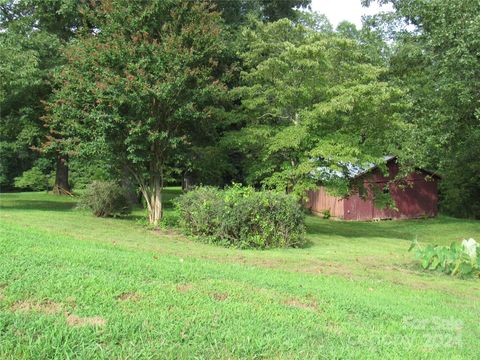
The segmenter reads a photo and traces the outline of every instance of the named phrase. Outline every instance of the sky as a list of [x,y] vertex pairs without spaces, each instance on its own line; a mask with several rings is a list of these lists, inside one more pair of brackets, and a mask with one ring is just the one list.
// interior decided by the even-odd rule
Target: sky
[[379,12],[380,11],[387,11],[392,9],[391,6],[384,6],[380,8],[377,3],[371,4],[369,8],[362,7],[361,0],[312,0],[311,5],[312,10],[326,15],[335,28],[341,21],[346,20],[355,24],[359,29],[362,23],[361,20],[362,15],[371,15]]

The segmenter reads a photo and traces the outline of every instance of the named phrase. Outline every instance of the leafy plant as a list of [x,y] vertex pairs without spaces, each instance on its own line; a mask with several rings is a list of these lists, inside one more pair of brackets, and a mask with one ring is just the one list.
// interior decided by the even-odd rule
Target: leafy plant
[[215,230],[219,227],[218,223],[221,216],[220,214],[224,206],[224,199],[219,189],[208,186],[199,187],[180,196],[176,204],[180,214],[180,225],[190,233],[195,235],[212,236],[215,234]]
[[416,258],[420,260],[422,268],[426,270],[437,270],[453,276],[459,276],[463,277],[470,276],[480,276],[480,258],[476,254],[472,257],[472,253],[465,245],[465,241],[461,244],[454,242],[449,246],[428,245],[423,248],[420,247],[417,240],[414,240],[410,246],[409,251],[415,250]]
[[91,210],[94,215],[98,217],[103,217],[114,216],[120,214],[126,214],[130,213],[131,209],[130,205],[126,197],[124,189],[116,183],[112,181],[95,181],[90,184],[82,195],[78,207]]
[[329,219],[331,217],[331,213],[329,209],[324,209],[326,210],[322,210],[321,213],[324,219]]
[[300,205],[296,198],[290,195],[269,191],[256,191],[252,188],[235,185],[225,190],[221,190],[210,187],[200,187],[187,193],[179,198],[177,205],[180,215],[181,226],[189,233],[214,243],[244,248],[266,248],[300,246],[304,244],[305,227],[304,222],[304,214]]
[[15,178],[14,185],[16,188],[23,189],[27,189],[31,190],[36,191],[48,190],[50,186],[50,176],[42,172],[40,168],[34,167],[29,170],[25,171],[21,176]]

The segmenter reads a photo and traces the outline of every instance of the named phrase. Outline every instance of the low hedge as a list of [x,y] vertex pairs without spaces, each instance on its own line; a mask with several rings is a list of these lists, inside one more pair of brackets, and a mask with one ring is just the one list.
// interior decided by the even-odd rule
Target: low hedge
[[187,233],[209,241],[215,243],[243,248],[260,248],[291,247],[302,246],[305,242],[305,216],[302,208],[296,198],[291,195],[270,191],[257,191],[249,187],[234,186],[223,190],[212,187],[199,187],[179,197],[176,203],[177,209],[180,215],[180,224]]

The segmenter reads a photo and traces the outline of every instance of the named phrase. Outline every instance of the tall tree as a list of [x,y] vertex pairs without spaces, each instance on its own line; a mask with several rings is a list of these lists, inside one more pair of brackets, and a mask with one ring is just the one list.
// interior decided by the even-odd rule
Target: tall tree
[[401,115],[401,91],[380,80],[386,70],[372,63],[369,56],[358,41],[345,38],[330,31],[320,32],[284,19],[270,24],[257,23],[255,27],[245,32],[247,48],[244,54],[245,70],[242,77],[243,85],[235,90],[242,102],[241,111],[247,114],[246,127],[238,132],[231,133],[225,140],[229,147],[242,153],[248,181],[303,194],[307,188],[314,186],[319,177],[336,191],[342,193],[348,192],[350,183],[337,178],[327,179],[327,175],[335,171],[347,171],[349,164],[363,165],[367,163],[383,161],[383,155],[397,152],[394,140],[395,132],[402,126]]
[[4,32],[0,34],[0,131],[0,186],[8,188],[13,185],[13,179],[32,166],[35,156],[29,146],[40,144],[42,135],[39,119],[35,115],[39,109],[33,105],[39,103],[34,97],[39,95],[38,90],[41,78],[37,51],[24,49],[21,45],[22,38],[11,33]]
[[[78,148],[81,144],[89,150],[107,149],[116,163],[128,170],[138,183],[148,209],[150,223],[157,226],[162,216],[161,196],[165,181],[179,169],[178,164],[211,127],[214,116],[209,107],[226,92],[219,76],[224,70],[218,60],[224,50],[224,45],[221,35],[221,16],[207,3],[185,1],[154,1],[145,6],[135,2],[119,0],[104,2],[95,10],[101,24],[99,32],[85,35],[71,44],[67,50],[68,63],[57,77],[58,89],[50,105],[48,121],[51,127],[67,134],[64,146]],[[95,146],[87,145],[93,141]]]
[[[228,75],[223,77],[223,81],[229,89],[239,86],[240,76],[243,66],[243,60],[240,55],[244,52],[247,45],[242,36],[242,27],[254,19],[264,22],[270,22],[285,18],[300,21],[304,13],[300,10],[309,6],[311,0],[209,0],[215,7],[220,12],[225,24],[224,31],[227,47],[220,61],[231,69]],[[222,121],[217,121],[215,128],[209,131],[209,136],[203,144],[195,148],[194,154],[182,161],[183,171],[188,180],[197,183],[220,185],[234,180],[241,181],[243,176],[238,165],[235,157],[229,157],[229,152],[221,147],[219,140],[225,132],[243,126],[238,113],[232,111],[238,105],[234,98],[229,97],[222,102],[222,106],[217,109],[218,118]]]
[[[38,157],[36,150],[40,149],[47,132],[41,119],[45,113],[43,103],[50,96],[53,71],[64,62],[62,49],[86,23],[86,19],[82,15],[86,9],[91,8],[91,3],[86,1],[64,0],[11,0],[0,3],[0,38],[5,72],[12,66],[18,66],[18,72],[15,81],[10,81],[8,77],[3,78],[0,87],[4,95],[0,100],[2,123],[0,134],[2,166],[5,170],[1,185],[11,185],[13,178],[32,166]],[[57,171],[55,189],[59,192],[69,191],[67,157],[63,150],[57,146],[54,152]],[[36,71],[24,72],[27,66]],[[50,139],[55,139],[55,134],[50,134]],[[13,56],[9,56],[10,51]]]
[[480,46],[480,2],[476,0],[434,0],[430,1],[416,0],[396,0],[379,2],[384,3],[391,2],[394,9],[393,13],[376,16],[367,23],[371,28],[384,34],[394,41],[394,52],[390,61],[390,81],[405,89],[407,99],[412,105],[407,115],[411,131],[405,133],[403,144],[405,151],[417,164],[437,170],[442,174],[442,207],[454,215],[480,217],[480,204],[470,200],[480,198],[480,161],[480,147],[476,145],[480,137],[480,59],[478,50]]

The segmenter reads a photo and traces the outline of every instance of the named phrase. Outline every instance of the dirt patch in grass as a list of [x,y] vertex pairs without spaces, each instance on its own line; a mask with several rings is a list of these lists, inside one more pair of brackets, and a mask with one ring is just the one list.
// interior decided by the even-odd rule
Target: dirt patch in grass
[[49,315],[55,314],[61,311],[64,305],[50,301],[46,301],[41,303],[37,303],[26,301],[17,301],[12,305],[11,310],[15,312],[38,312]]
[[89,317],[82,317],[72,314],[66,314],[66,320],[68,325],[73,327],[94,326],[103,326],[106,324],[106,320],[101,317],[97,316]]
[[226,293],[213,293],[212,296],[216,301],[224,301],[228,298],[228,294]]
[[314,301],[302,301],[298,299],[292,298],[291,298],[284,301],[284,304],[288,306],[304,309],[313,310],[317,310],[318,308],[318,304]]
[[120,301],[137,301],[140,299],[140,295],[136,293],[132,292],[126,292],[117,296],[116,299]]
[[176,286],[176,290],[179,292],[183,293],[191,291],[193,289],[193,285],[191,284],[179,284]]

